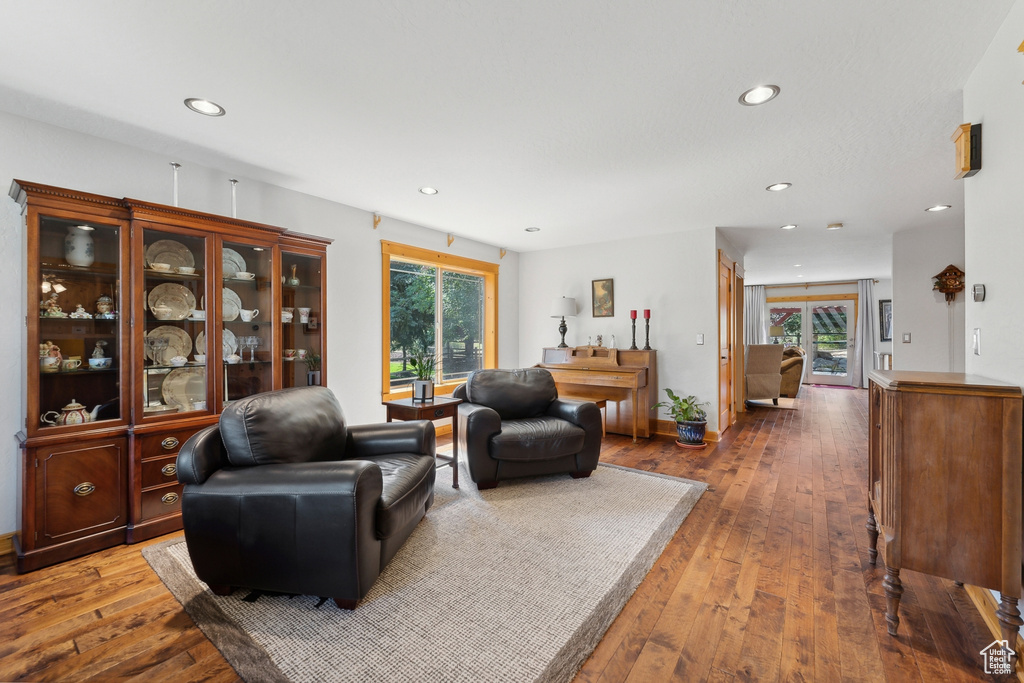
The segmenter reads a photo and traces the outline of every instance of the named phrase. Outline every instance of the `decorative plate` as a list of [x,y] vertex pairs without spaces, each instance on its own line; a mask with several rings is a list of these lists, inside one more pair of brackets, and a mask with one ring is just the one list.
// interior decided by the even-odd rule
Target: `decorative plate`
[[[237,339],[233,332],[227,329],[222,329],[222,360],[238,351],[238,344]],[[200,350],[205,349],[205,332],[199,332],[195,339],[195,349]]]
[[154,357],[153,353],[146,344],[146,354],[149,359],[161,365],[170,365],[170,359],[176,356],[188,356],[192,349],[192,342],[188,334],[184,332],[181,328],[164,325],[149,331],[145,337],[150,338],[163,338],[167,340],[168,344],[167,348],[157,352],[158,357]]
[[177,406],[180,412],[193,410],[192,405],[193,401],[202,401],[206,399],[206,372],[205,367],[183,367],[173,369],[165,376],[161,386],[161,393],[164,400],[168,405]]
[[172,269],[176,267],[195,267],[195,262],[193,254],[184,244],[173,240],[160,240],[150,245],[146,251],[146,262],[150,265],[154,263],[167,263]]
[[196,299],[190,290],[180,284],[172,283],[163,283],[152,289],[147,296],[150,311],[159,320],[182,320],[189,316],[191,310],[196,307]]
[[225,246],[222,250],[222,262],[223,276],[227,278],[234,278],[236,272],[243,272],[247,271],[247,267],[244,258],[236,251]]
[[228,288],[223,288],[222,293],[222,321],[233,321],[239,317],[239,312],[242,307],[241,299],[237,293]]

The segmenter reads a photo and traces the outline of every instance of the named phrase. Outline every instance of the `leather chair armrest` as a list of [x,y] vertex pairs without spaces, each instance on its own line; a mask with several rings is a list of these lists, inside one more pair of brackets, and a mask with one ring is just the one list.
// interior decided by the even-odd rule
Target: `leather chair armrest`
[[218,424],[214,424],[197,432],[184,443],[179,451],[176,462],[176,472],[179,483],[186,484],[202,484],[216,471],[228,466],[227,453],[221,438]]
[[416,421],[371,424],[349,426],[344,459],[354,459],[398,453],[413,453],[434,458],[436,450],[436,438],[434,424],[427,420],[414,420]]
[[[201,485],[185,487],[182,499],[182,518],[190,556],[198,576],[206,583],[261,588],[354,600],[362,598],[380,572],[380,542],[375,533],[376,510],[383,490],[383,477],[378,464],[368,461],[351,460],[274,464],[218,470]],[[339,567],[356,567],[356,572],[339,575]]]
[[803,356],[797,356],[793,357],[783,358],[781,366],[781,371],[784,372],[791,367],[795,365],[802,365],[804,361]]
[[459,441],[458,445],[460,457],[465,459],[473,481],[478,483],[483,481],[488,482],[496,481],[497,461],[490,457],[489,444],[491,437],[501,432],[501,419],[496,411],[484,405],[464,402],[458,406],[458,416],[459,424],[458,437]]
[[551,403],[546,412],[547,415],[565,420],[585,429],[589,429],[595,427],[600,433],[601,427],[601,419],[600,410],[595,403],[584,401],[561,399],[556,399]]

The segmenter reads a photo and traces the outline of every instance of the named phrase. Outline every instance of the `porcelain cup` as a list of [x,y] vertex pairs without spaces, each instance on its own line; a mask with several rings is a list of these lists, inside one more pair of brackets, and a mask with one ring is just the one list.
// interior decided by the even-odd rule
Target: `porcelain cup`
[[309,317],[311,308],[305,307],[298,308],[299,316],[299,322],[304,324],[309,322]]
[[239,312],[242,321],[247,322],[252,321],[259,313],[259,309],[245,310],[247,309],[240,309]]
[[151,263],[150,266],[153,270],[162,271],[166,272],[171,270],[170,264],[164,263]]
[[254,273],[245,271],[240,271],[235,273],[236,278],[240,279],[249,280],[254,279],[255,275]]
[[112,363],[112,359],[107,357],[100,358],[89,358],[89,365],[91,369],[104,369],[110,367]]
[[286,358],[294,358],[296,353],[296,349],[284,349],[283,351],[285,359]]
[[307,350],[305,349],[297,349],[296,352],[296,357],[299,359],[305,359],[307,354]]
[[184,366],[187,362],[187,357],[178,355],[180,356],[175,356],[170,359],[170,364],[176,367]]
[[61,366],[63,370],[68,371],[77,369],[81,366],[82,362],[80,359],[74,359],[70,358],[62,361]]
[[291,323],[293,319],[293,313],[289,311],[282,311],[281,318],[283,323]]
[[61,361],[60,357],[54,356],[46,356],[40,358],[40,367],[42,372],[56,372],[60,370],[61,366]]
[[205,320],[205,310],[193,309],[190,311],[192,319],[199,320]]
[[180,274],[195,274],[195,267],[190,267],[180,266],[175,268],[175,271]]

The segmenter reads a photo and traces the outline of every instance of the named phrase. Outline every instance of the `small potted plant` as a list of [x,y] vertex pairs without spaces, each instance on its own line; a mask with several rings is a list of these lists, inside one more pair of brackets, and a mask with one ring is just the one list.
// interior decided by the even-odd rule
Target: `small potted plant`
[[434,399],[434,378],[436,366],[436,357],[427,351],[417,350],[409,361],[409,365],[415,374],[416,378],[413,382],[413,401],[429,401]]
[[703,448],[707,422],[705,408],[711,404],[707,402],[699,403],[695,396],[679,397],[670,389],[665,389],[670,401],[666,402],[660,402],[652,406],[652,410],[663,406],[676,422],[678,436],[677,445],[687,448]]
[[321,360],[321,356],[315,352],[310,352],[303,360],[307,366],[307,384],[310,386],[317,386],[321,384],[321,374],[320,370]]

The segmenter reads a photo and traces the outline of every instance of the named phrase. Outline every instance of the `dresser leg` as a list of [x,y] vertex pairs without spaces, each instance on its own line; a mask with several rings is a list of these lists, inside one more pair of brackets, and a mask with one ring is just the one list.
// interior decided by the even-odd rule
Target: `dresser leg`
[[996,612],[997,617],[1000,623],[1001,635],[1002,639],[1007,641],[1009,646],[1014,649],[1016,648],[1016,640],[1019,628],[1024,624],[1024,620],[1022,620],[1020,611],[1017,605],[1017,598],[1000,593],[1001,600]]
[[869,534],[869,560],[871,565],[875,565],[877,558],[877,541],[879,534],[876,522],[875,514],[872,506],[869,501],[868,508],[868,519],[866,528]]
[[886,597],[886,620],[888,633],[894,637],[897,633],[899,622],[898,612],[900,600],[904,590],[899,577],[899,569],[886,566],[886,575],[883,581]]

